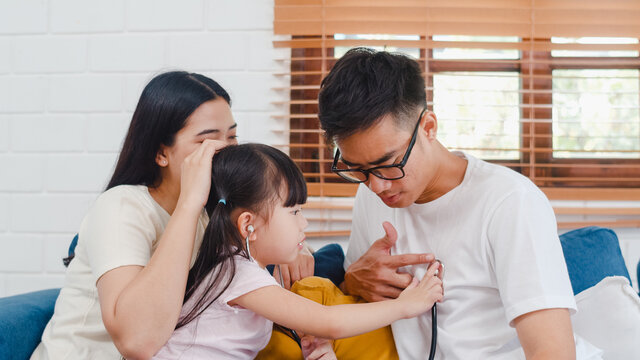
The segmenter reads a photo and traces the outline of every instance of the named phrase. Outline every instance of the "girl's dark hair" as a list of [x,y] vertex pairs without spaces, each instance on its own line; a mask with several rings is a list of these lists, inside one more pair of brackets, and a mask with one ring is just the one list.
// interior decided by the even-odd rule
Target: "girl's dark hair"
[[214,80],[199,74],[180,71],[161,73],[155,77],[147,84],[142,93],[135,111],[112,177],[105,190],[122,184],[136,185],[157,186],[160,179],[160,169],[154,160],[161,145],[169,146],[173,145],[176,133],[186,125],[186,120],[202,103],[222,97],[231,106],[231,101],[227,92]]
[[330,72],[322,81],[319,96],[319,118],[326,137],[329,142],[346,138],[358,131],[365,130],[375,124],[386,114],[392,114],[398,125],[411,129],[414,125],[413,112],[426,106],[425,83],[420,66],[416,61],[402,54],[379,51],[361,47],[350,50],[338,60]]
[[[212,164],[212,183],[206,210],[210,217],[195,263],[189,273],[184,302],[190,299],[199,287],[203,288],[187,314],[177,323],[177,328],[182,327],[197,317],[227,289],[233,279],[236,270],[234,256],[238,255],[250,259],[249,255],[244,247],[244,241],[231,216],[233,209],[241,209],[251,211],[268,220],[275,205],[280,202],[285,208],[305,203],[307,198],[307,190],[304,178],[299,168],[288,156],[281,151],[269,146],[260,144],[243,144],[224,148],[214,156]],[[223,198],[227,204],[220,202]]]

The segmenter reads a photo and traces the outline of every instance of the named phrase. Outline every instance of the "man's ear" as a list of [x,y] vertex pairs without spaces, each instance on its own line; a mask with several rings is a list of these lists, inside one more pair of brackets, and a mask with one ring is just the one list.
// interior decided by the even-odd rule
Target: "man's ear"
[[[237,222],[236,220],[236,225],[242,237],[245,238],[248,236],[250,241],[254,241],[257,238],[255,230],[255,224],[256,216],[248,211],[243,211],[238,217]],[[253,227],[253,231],[250,230],[250,226]]]
[[436,139],[437,131],[437,118],[434,112],[430,111],[427,111],[423,117],[423,123],[422,127],[426,133],[429,140],[433,140]]
[[166,155],[168,150],[166,146],[161,144],[160,148],[157,153],[155,158],[155,162],[161,167],[167,167],[169,163],[168,158]]

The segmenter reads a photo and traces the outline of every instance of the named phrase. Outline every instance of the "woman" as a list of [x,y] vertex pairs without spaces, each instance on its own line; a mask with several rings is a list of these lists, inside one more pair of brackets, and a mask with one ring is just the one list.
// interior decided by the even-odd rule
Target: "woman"
[[[192,264],[208,220],[203,208],[207,200],[210,186],[211,161],[217,149],[236,142],[236,124],[231,113],[229,95],[218,83],[202,75],[183,72],[168,72],[157,76],[145,87],[135,111],[114,172],[105,192],[100,195],[81,224],[76,254],[67,271],[65,284],[56,303],[54,314],[43,334],[41,342],[31,359],[119,359],[121,355],[129,359],[150,358],[168,340],[176,326],[183,302],[189,269]],[[309,268],[305,265],[294,268]]]

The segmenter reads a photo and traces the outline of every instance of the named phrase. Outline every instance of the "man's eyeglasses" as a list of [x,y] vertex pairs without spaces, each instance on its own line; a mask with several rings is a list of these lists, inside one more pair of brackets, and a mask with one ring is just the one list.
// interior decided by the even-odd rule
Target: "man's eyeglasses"
[[354,183],[362,183],[367,181],[370,174],[385,180],[397,180],[402,178],[406,175],[403,169],[407,162],[412,149],[416,141],[418,129],[423,115],[426,110],[426,106],[420,114],[418,121],[415,127],[407,150],[400,163],[396,164],[379,166],[367,169],[351,169],[344,162],[339,162],[340,154],[340,150],[337,149],[332,166],[331,170],[347,181]]

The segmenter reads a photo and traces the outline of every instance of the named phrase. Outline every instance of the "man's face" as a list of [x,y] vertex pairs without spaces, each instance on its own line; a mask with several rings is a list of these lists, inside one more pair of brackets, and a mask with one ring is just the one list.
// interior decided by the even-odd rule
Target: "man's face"
[[[412,135],[413,126],[405,128],[401,128],[396,125],[391,115],[386,115],[372,127],[354,134],[337,142],[341,155],[341,160],[351,168],[368,169],[373,167],[400,163],[408,148]],[[404,168],[405,176],[397,180],[383,180],[370,173],[368,179],[364,184],[372,191],[377,194],[387,206],[395,208],[407,207],[415,202],[420,196],[433,176],[427,167],[429,167],[427,153],[430,146],[428,132],[423,124],[431,120],[427,119],[433,113],[425,113],[417,130],[417,139]],[[418,120],[420,112],[416,112],[415,117],[411,124]]]

